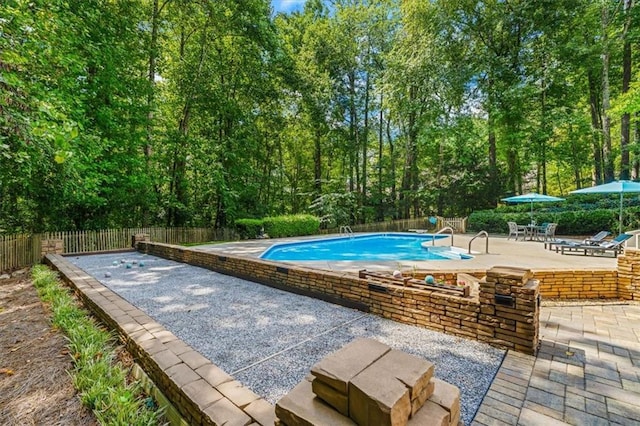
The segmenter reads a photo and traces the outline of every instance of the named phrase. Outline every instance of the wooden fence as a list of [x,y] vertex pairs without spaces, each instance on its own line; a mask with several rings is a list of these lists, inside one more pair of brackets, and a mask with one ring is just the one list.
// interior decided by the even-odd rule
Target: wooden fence
[[39,262],[41,258],[41,245],[43,240],[54,239],[63,240],[64,254],[75,254],[121,250],[131,248],[131,237],[136,234],[149,234],[151,241],[172,244],[181,244],[200,243],[210,241],[222,241],[237,240],[238,236],[232,229],[195,228],[155,228],[137,228],[111,229],[92,231],[70,231],[33,234],[0,235],[0,271],[9,271],[29,266]]

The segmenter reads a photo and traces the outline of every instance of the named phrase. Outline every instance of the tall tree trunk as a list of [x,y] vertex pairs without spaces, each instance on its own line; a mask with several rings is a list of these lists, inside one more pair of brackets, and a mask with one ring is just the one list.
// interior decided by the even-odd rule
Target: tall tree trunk
[[383,169],[382,165],[383,157],[383,149],[384,145],[383,140],[384,129],[383,102],[383,94],[381,91],[380,96],[379,124],[378,139],[378,157],[377,161],[378,169],[378,198],[376,218],[377,221],[383,221],[384,219],[383,187],[383,183],[382,179],[383,175],[382,171]]
[[635,119],[634,120],[634,148],[635,146],[633,161],[633,179],[640,179],[640,157],[637,153],[639,152],[640,148],[640,113],[636,112],[634,115]]
[[[624,7],[626,16],[623,34],[623,63],[622,94],[628,93],[631,79],[632,63],[631,44],[628,33],[631,23],[631,9],[633,6],[633,0],[625,0]],[[624,113],[621,118],[621,162],[620,179],[628,180],[630,177],[630,157],[629,153],[630,139],[630,113]]]
[[608,4],[604,3],[602,7],[602,42],[603,46],[602,59],[603,68],[602,81],[602,114],[603,150],[604,178],[605,182],[610,182],[615,179],[614,162],[612,150],[611,133],[610,129],[611,125],[611,119],[609,114],[610,104],[610,87],[609,76],[610,54],[608,35],[609,17]]
[[355,97],[355,77],[353,73],[349,73],[349,94],[350,92],[349,108],[350,126],[349,131],[350,143],[354,144],[354,148],[349,150],[349,164],[350,172],[349,191],[352,192],[357,188],[357,183],[359,183],[359,176],[354,176],[355,169],[357,168],[357,162],[355,157],[357,152],[356,133],[356,124]]
[[170,0],[166,0],[160,5],[158,0],[153,0],[151,20],[151,35],[149,48],[148,75],[149,90],[147,96],[147,106],[148,110],[147,115],[146,136],[147,142],[144,148],[144,154],[148,165],[152,151],[153,125],[155,102],[155,83],[158,53],[158,40],[160,16],[164,7],[168,4]]
[[314,198],[320,196],[322,193],[322,155],[321,136],[320,132],[317,128],[315,133],[314,152],[314,189],[315,191]]
[[370,76],[367,72],[365,86],[365,92],[363,125],[362,142],[362,181],[360,199],[360,222],[364,223],[365,219],[363,206],[366,204],[367,184],[368,141],[369,125],[369,114],[370,82]]
[[391,181],[391,189],[390,198],[393,205],[393,219],[398,219],[400,218],[398,214],[399,211],[397,203],[397,181],[396,183],[397,171],[396,165],[395,146],[391,132],[391,121],[389,118],[386,123],[386,130],[387,140],[389,144],[390,169],[391,175],[390,179]]
[[[411,218],[411,208],[416,209],[417,177],[417,118],[416,113],[413,109],[408,115],[408,119],[406,137],[406,154],[400,196],[400,200],[402,212],[402,218]],[[415,104],[417,97],[417,89],[414,85],[409,88],[409,104]]]
[[543,194],[547,194],[547,177],[546,156],[547,146],[548,124],[546,117],[546,81],[544,77],[544,73],[546,72],[546,63],[543,62],[543,76],[541,83],[542,87],[540,103],[541,101],[541,130],[539,159],[540,169],[537,178],[537,190]]
[[[602,124],[600,112],[599,92],[598,88],[597,79],[592,69],[588,71],[589,100],[593,141],[593,155],[594,167],[593,176],[595,185],[603,183],[603,167],[602,160],[603,156],[602,147]],[[583,185],[579,181],[576,186],[579,188]]]
[[489,75],[487,88],[488,94],[487,116],[488,134],[488,153],[490,181],[488,198],[491,206],[497,206],[499,187],[498,176],[496,139],[495,128],[495,123],[493,111],[493,80]]

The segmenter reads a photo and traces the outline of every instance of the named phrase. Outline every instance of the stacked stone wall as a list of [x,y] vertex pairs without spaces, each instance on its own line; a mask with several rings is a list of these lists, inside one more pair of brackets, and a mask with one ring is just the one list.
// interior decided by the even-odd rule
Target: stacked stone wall
[[170,402],[177,408],[186,424],[195,425],[255,424],[265,426],[272,426],[276,420],[274,407],[269,403],[244,386],[140,310],[104,286],[100,282],[60,256],[51,254],[46,256],[45,261],[60,273],[61,278],[74,289],[86,306],[106,325],[117,332],[136,361]]
[[49,254],[63,254],[64,250],[64,243],[62,239],[47,239],[41,241],[41,256],[43,257]]
[[619,297],[626,300],[640,300],[640,250],[627,248],[624,253],[625,254],[618,257],[618,287]]
[[609,270],[541,270],[534,271],[534,278],[540,281],[540,293],[543,298],[560,299],[606,299],[619,297],[619,271],[613,268]]
[[[529,328],[538,324],[532,319],[538,316],[538,284],[529,270],[513,268],[496,268],[495,277],[506,272],[509,280],[519,273],[527,278],[518,286],[512,284],[514,307],[496,306],[495,298],[486,297],[479,300],[477,296],[464,297],[377,281],[373,282],[346,272],[331,272],[281,264],[260,259],[216,254],[183,247],[151,242],[140,242],[137,247],[142,252],[210,269],[222,273],[262,283],[267,285],[355,308],[403,323],[425,327],[459,336],[478,340],[503,348],[512,349],[531,354],[538,349],[537,333],[530,333]],[[509,315],[518,317],[518,331],[510,329],[506,323]],[[535,303],[524,303],[525,298],[531,298],[535,292]],[[499,282],[491,279],[485,290]],[[524,339],[531,339],[527,344]],[[453,275],[449,278],[455,282]]]

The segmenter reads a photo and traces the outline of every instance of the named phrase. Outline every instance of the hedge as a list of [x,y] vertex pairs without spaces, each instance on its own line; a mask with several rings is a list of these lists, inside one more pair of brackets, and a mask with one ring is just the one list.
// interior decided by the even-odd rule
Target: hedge
[[302,215],[295,215],[271,217],[267,217],[263,219],[264,230],[267,235],[272,238],[290,237],[294,236],[311,235],[319,233],[320,219],[316,216],[300,214]]

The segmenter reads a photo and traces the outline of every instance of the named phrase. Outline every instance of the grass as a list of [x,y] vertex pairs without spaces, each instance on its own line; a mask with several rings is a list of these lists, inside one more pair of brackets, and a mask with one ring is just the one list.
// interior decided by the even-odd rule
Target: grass
[[101,425],[156,425],[161,422],[162,410],[156,408],[156,404],[145,395],[138,383],[127,383],[127,369],[116,358],[115,350],[117,339],[107,330],[100,326],[86,310],[82,309],[72,296],[70,291],[57,279],[57,274],[42,265],[36,265],[31,271],[34,284],[42,300],[51,307],[53,326],[64,333],[68,341],[68,348],[73,360],[74,368],[70,373],[74,384],[80,395],[82,403],[92,410]]

